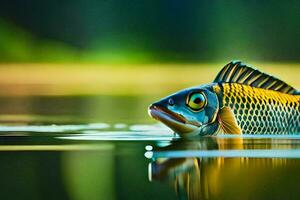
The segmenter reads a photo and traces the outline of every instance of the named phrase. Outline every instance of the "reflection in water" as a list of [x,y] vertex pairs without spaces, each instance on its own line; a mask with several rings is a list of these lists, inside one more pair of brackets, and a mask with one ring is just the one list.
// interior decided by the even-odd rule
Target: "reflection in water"
[[114,169],[115,162],[114,157],[114,146],[107,144],[107,148],[102,150],[101,153],[97,152],[80,151],[72,152],[66,152],[62,153],[62,166],[64,182],[67,190],[72,198],[70,199],[77,200],[104,199],[115,199],[115,195],[114,184],[115,184]]
[[[160,148],[155,146],[152,155],[152,161],[149,165],[149,179],[152,181],[159,181],[171,183],[180,199],[269,199],[270,196],[273,199],[297,199],[297,186],[300,180],[299,170],[300,164],[300,160],[296,159],[280,158],[262,158],[261,155],[251,156],[257,158],[239,157],[212,157],[190,156],[189,152],[210,152],[210,150],[222,152],[240,150],[245,150],[249,153],[252,149],[254,154],[257,149],[279,152],[282,151],[286,152],[290,151],[292,152],[299,148],[299,140],[294,139],[250,138],[217,138],[209,137],[207,138],[202,138],[197,141],[174,141],[171,145]],[[187,157],[182,156],[182,152],[187,152]],[[175,155],[178,151],[178,156]]]

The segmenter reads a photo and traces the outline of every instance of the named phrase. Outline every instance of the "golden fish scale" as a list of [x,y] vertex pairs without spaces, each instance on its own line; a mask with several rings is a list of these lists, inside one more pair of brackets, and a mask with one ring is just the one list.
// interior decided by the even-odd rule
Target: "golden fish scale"
[[300,117],[299,104],[300,96],[287,94],[265,89],[251,87],[251,86],[234,83],[223,83],[223,105],[228,106],[232,109],[235,115],[236,119],[244,134],[294,134],[300,132]]

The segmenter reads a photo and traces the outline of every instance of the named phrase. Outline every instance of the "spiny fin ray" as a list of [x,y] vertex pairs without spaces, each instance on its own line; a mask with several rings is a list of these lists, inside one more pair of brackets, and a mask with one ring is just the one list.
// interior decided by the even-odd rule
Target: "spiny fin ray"
[[298,94],[297,90],[291,86],[275,77],[262,72],[252,67],[246,65],[239,61],[233,61],[224,66],[222,70],[219,72],[214,81],[216,83],[238,83],[251,86],[253,87],[260,88],[277,91],[282,93],[293,94]]

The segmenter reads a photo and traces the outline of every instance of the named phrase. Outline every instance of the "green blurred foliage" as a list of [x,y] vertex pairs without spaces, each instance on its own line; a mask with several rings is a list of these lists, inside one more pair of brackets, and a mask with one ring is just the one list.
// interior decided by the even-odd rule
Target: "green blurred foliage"
[[0,22],[0,50],[1,54],[0,58],[2,62],[30,62],[34,61],[39,62],[56,60],[54,61],[62,61],[75,60],[77,52],[75,48],[61,42],[42,40],[36,37],[20,28],[19,28],[2,20]]
[[246,1],[210,1],[206,0],[198,1],[194,0],[188,1],[158,1],[118,0],[98,1],[94,0],[54,1],[47,0],[42,2],[33,0],[24,1],[18,0],[5,0],[0,3],[0,54],[0,62],[74,62],[125,63],[172,62],[191,62],[222,61],[236,59],[251,61],[299,61],[299,42],[300,28],[299,24],[300,14],[300,2],[295,0],[284,2],[278,0]]

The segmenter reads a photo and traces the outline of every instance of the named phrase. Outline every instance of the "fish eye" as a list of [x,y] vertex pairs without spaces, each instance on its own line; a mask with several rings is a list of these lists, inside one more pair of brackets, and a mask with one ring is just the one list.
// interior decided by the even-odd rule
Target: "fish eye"
[[202,110],[205,106],[207,102],[206,98],[204,94],[200,92],[194,92],[188,95],[186,103],[190,109],[194,111],[198,111]]

